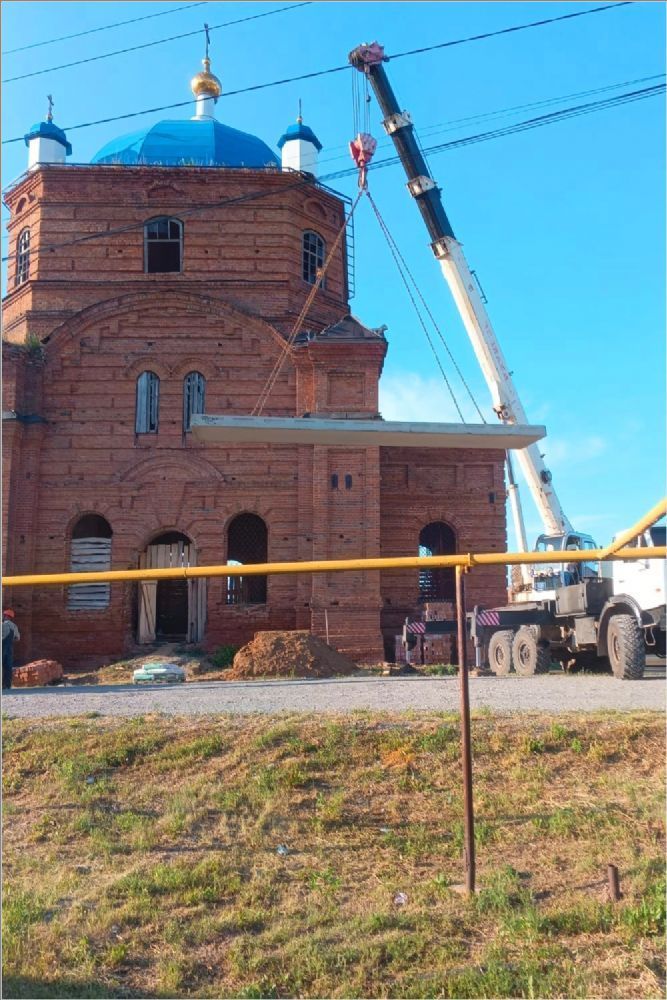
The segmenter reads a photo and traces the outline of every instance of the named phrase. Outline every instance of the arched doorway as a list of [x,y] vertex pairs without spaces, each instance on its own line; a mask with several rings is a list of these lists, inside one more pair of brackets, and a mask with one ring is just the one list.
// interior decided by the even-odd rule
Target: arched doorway
[[[138,639],[139,643],[166,642],[197,642],[203,638],[205,623],[206,600],[205,579],[178,578],[141,581],[139,587]],[[140,557],[139,568],[172,568],[196,565],[195,547],[187,536],[177,531],[163,533],[151,541]]]
[[[244,513],[236,516],[230,523],[227,532],[227,565],[261,564],[267,562],[268,544],[268,533],[266,524],[260,516],[250,513]],[[267,600],[267,576],[228,577],[227,596],[227,604],[233,605],[246,604],[265,604]]]
[[[454,568],[424,569],[419,573],[419,603],[442,601],[455,601],[455,572]],[[421,531],[419,537],[419,556],[430,556],[455,554],[457,549],[455,532],[449,525],[441,521],[428,523]]]

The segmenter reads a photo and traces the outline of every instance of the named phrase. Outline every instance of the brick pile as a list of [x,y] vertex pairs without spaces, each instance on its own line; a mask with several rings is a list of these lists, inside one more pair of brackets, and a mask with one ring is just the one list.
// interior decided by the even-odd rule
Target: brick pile
[[41,659],[13,669],[12,682],[13,687],[40,687],[50,684],[63,677],[63,669],[61,664],[55,660]]

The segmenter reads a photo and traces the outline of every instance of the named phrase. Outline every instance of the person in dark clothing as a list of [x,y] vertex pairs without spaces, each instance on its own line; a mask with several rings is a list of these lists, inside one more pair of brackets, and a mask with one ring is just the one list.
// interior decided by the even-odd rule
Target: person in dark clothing
[[3,613],[2,632],[2,688],[7,689],[11,688],[13,661],[13,647],[14,641],[20,639],[20,632],[14,621],[14,611],[11,609],[6,609]]

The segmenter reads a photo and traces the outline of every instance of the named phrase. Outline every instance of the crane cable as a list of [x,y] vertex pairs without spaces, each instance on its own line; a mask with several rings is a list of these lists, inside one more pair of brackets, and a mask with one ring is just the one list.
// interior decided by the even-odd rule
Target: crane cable
[[322,267],[317,270],[316,279],[307,297],[289,336],[286,340],[281,351],[252,411],[251,416],[260,416],[268,400],[270,394],[277,380],[286,359],[291,350],[314,300],[316,294],[321,287],[330,264],[336,254],[350,221],[364,191],[360,188],[356,198],[344,220],[342,225]]
[[422,304],[478,414],[483,423],[487,423],[483,413],[455,358],[422,293],[400,250],[370,193],[367,191],[368,198],[385,237],[402,279],[415,310],[437,364],[462,422],[466,422],[449,380],[443,367],[409,284],[406,275],[408,276],[416,294]]

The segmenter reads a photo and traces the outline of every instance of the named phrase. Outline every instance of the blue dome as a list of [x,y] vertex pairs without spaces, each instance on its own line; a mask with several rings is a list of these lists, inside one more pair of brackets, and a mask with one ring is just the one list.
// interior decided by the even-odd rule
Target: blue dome
[[264,142],[256,137],[222,124],[212,119],[164,120],[139,131],[116,138],[103,147],[92,159],[93,164],[155,165],[174,166],[206,166],[259,168],[279,166],[276,156]]
[[319,152],[322,148],[321,144],[310,127],[307,126],[300,122],[289,126],[279,140],[277,144],[278,148],[282,149],[284,144],[289,141],[298,139],[310,142],[314,145]]
[[34,124],[28,132],[24,136],[24,140],[27,147],[30,140],[39,136],[57,141],[65,147],[66,155],[70,155],[72,151],[71,145],[67,140],[65,132],[52,122],[46,121],[42,121]]

